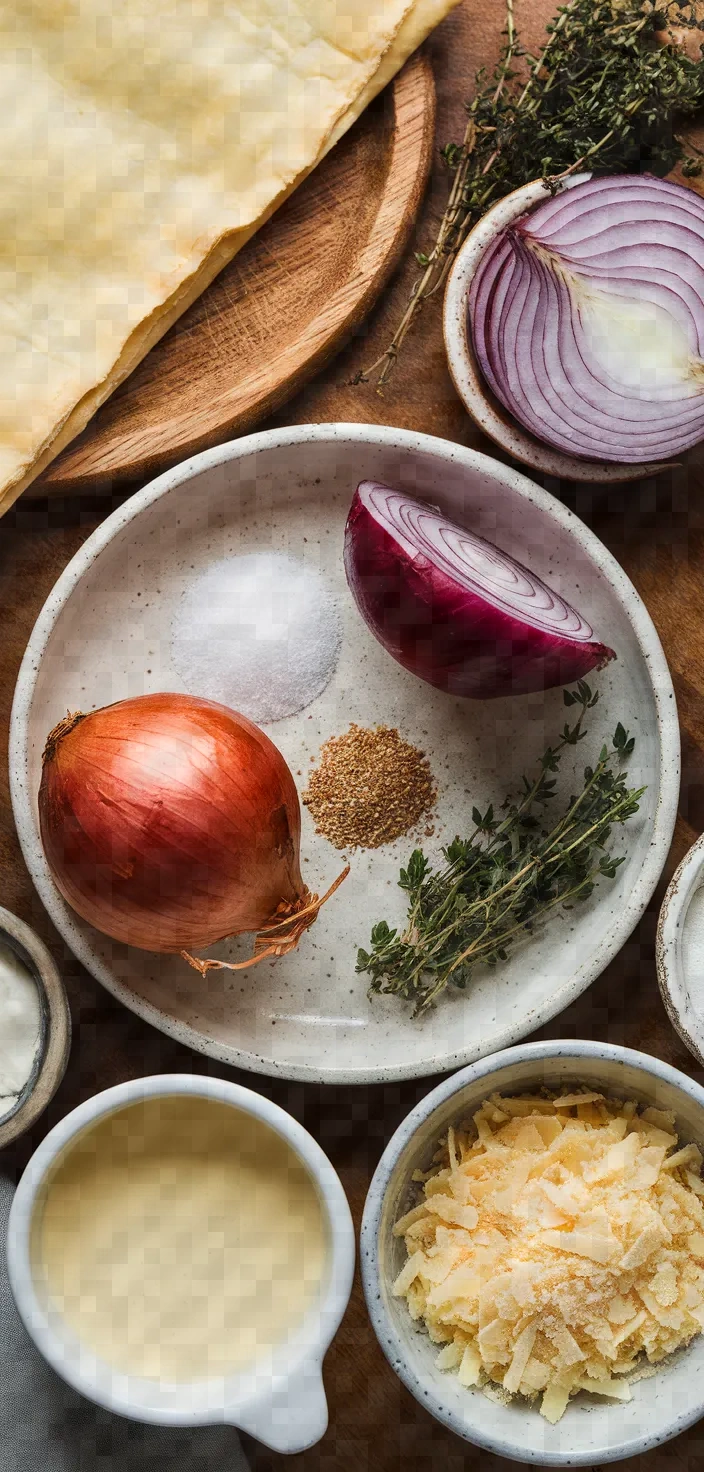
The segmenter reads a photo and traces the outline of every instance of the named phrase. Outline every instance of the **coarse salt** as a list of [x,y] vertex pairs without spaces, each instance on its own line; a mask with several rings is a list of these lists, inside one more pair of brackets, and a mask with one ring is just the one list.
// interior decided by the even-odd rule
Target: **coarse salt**
[[259,552],[236,555],[219,560],[195,577],[176,607],[172,625],[171,654],[174,666],[190,694],[219,701],[260,724],[275,721],[300,712],[320,694],[334,674],[341,643],[341,624],[334,597],[319,571],[284,553]]

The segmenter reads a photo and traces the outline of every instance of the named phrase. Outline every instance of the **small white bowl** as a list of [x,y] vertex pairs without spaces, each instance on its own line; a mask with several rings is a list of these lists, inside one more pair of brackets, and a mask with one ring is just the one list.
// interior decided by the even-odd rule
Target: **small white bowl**
[[[168,1074],[129,1081],[100,1093],[73,1110],[48,1134],[30,1160],[14,1196],[8,1224],[8,1268],[13,1297],[28,1332],[53,1369],[82,1394],[110,1411],[141,1421],[171,1426],[203,1425],[220,1421],[241,1428],[275,1451],[290,1453],[306,1450],[323,1436],[329,1418],[320,1367],[343,1316],[351,1293],[355,1256],[354,1230],[347,1200],[336,1171],[313,1138],[283,1109],[254,1092],[224,1080],[185,1074]],[[203,1097],[226,1104],[259,1120],[284,1139],[299,1158],[316,1185],[328,1227],[329,1245],[327,1274],[318,1299],[295,1334],[247,1373],[186,1384],[171,1385],[118,1373],[74,1337],[55,1312],[51,1312],[36,1282],[29,1246],[34,1206],[53,1163],[71,1141],[109,1114],[147,1098],[175,1095]]]
[[415,1168],[428,1169],[438,1141],[449,1125],[472,1113],[492,1091],[514,1093],[581,1082],[624,1098],[675,1111],[679,1138],[704,1145],[704,1089],[670,1066],[639,1052],[596,1042],[567,1040],[525,1044],[500,1052],[460,1071],[426,1096],[405,1119],[390,1141],[375,1172],[367,1198],[361,1232],[361,1269],[367,1305],[377,1337],[392,1367],[421,1405],[463,1439],[513,1460],[545,1466],[593,1466],[639,1454],[672,1438],[704,1415],[704,1335],[698,1336],[688,1348],[657,1367],[655,1376],[634,1384],[632,1401],[608,1403],[591,1396],[576,1396],[557,1425],[550,1425],[535,1408],[517,1398],[508,1406],[495,1402],[479,1390],[463,1388],[455,1375],[435,1368],[436,1346],[411,1320],[405,1301],[392,1295],[391,1287],[405,1260],[405,1244],[391,1233],[394,1224],[418,1197],[410,1179]]
[[664,898],[659,917],[656,945],[656,960],[658,980],[663,1002],[673,1025],[695,1057],[704,1063],[704,835],[690,848],[673,876]]
[[62,1080],[68,1061],[71,1039],[71,1020],[67,997],[61,976],[53,957],[44,943],[28,925],[7,909],[0,907],[0,941],[10,947],[30,971],[38,989],[41,1007],[40,1039],[33,1067],[14,1108],[0,1119],[0,1149],[8,1146],[34,1124],[50,1101]]
[[[515,459],[544,474],[579,482],[614,484],[635,480],[671,468],[669,463],[618,464],[611,461],[591,461],[566,454],[537,439],[520,425],[496,398],[486,383],[473,350],[467,308],[471,284],[484,252],[508,226],[544,200],[549,192],[543,180],[537,179],[517,189],[500,200],[483,215],[459,251],[447,281],[443,313],[443,331],[449,368],[455,387],[467,410],[487,436]],[[591,178],[590,173],[580,173],[564,181],[561,188],[570,188]]]

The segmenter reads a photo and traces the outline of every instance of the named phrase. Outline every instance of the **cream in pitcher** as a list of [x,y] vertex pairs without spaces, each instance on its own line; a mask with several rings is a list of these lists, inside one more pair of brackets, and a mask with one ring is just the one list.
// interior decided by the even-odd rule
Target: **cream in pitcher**
[[205,1096],[156,1096],[110,1114],[78,1137],[58,1159],[35,1215],[31,1246],[38,1276],[51,1303],[82,1342],[119,1372],[171,1382],[187,1382],[241,1372],[296,1331],[319,1292],[327,1257],[326,1227],[315,1183],[291,1147],[262,1121]]

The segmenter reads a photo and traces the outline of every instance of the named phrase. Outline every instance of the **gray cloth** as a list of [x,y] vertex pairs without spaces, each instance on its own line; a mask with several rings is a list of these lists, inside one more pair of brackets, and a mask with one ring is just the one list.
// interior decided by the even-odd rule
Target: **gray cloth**
[[192,1429],[165,1428],[132,1421],[102,1410],[67,1386],[46,1363],[27,1334],[15,1308],[8,1282],[5,1249],[7,1221],[14,1186],[0,1173],[0,1472],[221,1472],[250,1472],[235,1429],[220,1425]]

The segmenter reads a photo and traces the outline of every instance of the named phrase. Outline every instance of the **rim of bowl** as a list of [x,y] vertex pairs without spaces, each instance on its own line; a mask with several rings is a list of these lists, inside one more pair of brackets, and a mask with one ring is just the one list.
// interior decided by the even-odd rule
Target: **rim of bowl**
[[[618,561],[590,528],[558,499],[520,471],[484,453],[430,435],[387,426],[340,422],[292,426],[257,432],[207,450],[170,469],[138,491],[102,522],[76,553],[57,580],[39,614],[26,647],[15,688],[10,725],[10,795],[21,848],[36,889],[53,922],[76,957],[121,1003],[169,1036],[223,1063],[267,1076],[335,1084],[364,1084],[427,1076],[464,1066],[471,1049],[431,1058],[420,1068],[418,1064],[335,1069],[322,1063],[277,1063],[238,1047],[217,1043],[156,1007],[113,976],[108,966],[94,956],[90,943],[61,900],[46,867],[33,816],[32,798],[25,780],[29,714],[41,661],[58,617],[86,571],[122,528],[176,487],[213,468],[275,448],[339,442],[382,445],[451,462],[491,478],[537,506],[575,540],[607,580],[636,633],[651,680],[661,751],[660,783],[650,845],[637,880],[624,903],[614,934],[614,955],[626,941],[648,905],[667,857],[676,820],[680,772],[680,738],[674,690],[661,642],[645,604]],[[496,1040],[496,1048],[508,1047],[555,1016],[583,993],[605,967],[596,960],[585,979],[573,976],[522,1024],[507,1027]]]
[[[592,461],[569,455],[540,441],[524,428],[495,397],[486,383],[476,358],[468,329],[467,300],[473,278],[487,248],[508,225],[541,202],[549,192],[543,179],[536,179],[516,189],[489,208],[473,228],[457,254],[447,281],[443,309],[443,333],[449,369],[455,388],[467,411],[484,433],[513,458],[541,473],[575,482],[617,484],[655,475],[673,467],[674,461],[628,464],[609,461]],[[591,172],[572,175],[560,184],[562,190],[590,180]]]
[[[268,1399],[284,1389],[305,1364],[320,1364],[341,1323],[351,1295],[356,1254],[354,1226],[348,1201],[337,1171],[315,1139],[292,1115],[269,1099],[239,1084],[207,1075],[173,1073],[143,1077],[115,1085],[87,1099],[66,1115],[47,1135],[30,1158],[13,1197],[8,1222],[7,1249],[8,1274],[15,1303],[28,1333],[52,1368],[77,1391],[108,1410],[143,1421],[172,1426],[205,1424],[223,1420],[236,1422],[237,1412],[254,1405],[258,1394]],[[317,1187],[329,1230],[330,1252],[327,1285],[316,1304],[309,1309],[300,1328],[273,1353],[271,1381],[264,1392],[237,1388],[237,1382],[252,1377],[254,1372],[212,1379],[226,1383],[222,1406],[202,1409],[164,1407],[154,1410],[136,1407],[125,1392],[104,1393],[72,1364],[67,1364],[59,1337],[55,1335],[35,1286],[30,1253],[31,1225],[38,1196],[57,1157],[75,1139],[105,1117],[148,1098],[195,1095],[217,1101],[256,1118],[285,1140],[302,1162]],[[311,1331],[316,1319],[320,1322],[317,1335]]]
[[656,966],[658,983],[662,999],[671,1023],[695,1058],[704,1064],[704,1029],[693,1010],[683,964],[682,949],[683,933],[689,907],[704,867],[704,834],[687,851],[673,876],[664,897],[659,916],[656,939]]
[[39,1047],[32,1068],[14,1108],[0,1120],[0,1148],[10,1145],[35,1123],[56,1093],[66,1070],[71,1046],[71,1017],[64,983],[54,958],[43,941],[29,925],[4,907],[0,907],[0,942],[8,945],[28,967],[39,992],[41,1011]]
[[[424,1386],[405,1357],[404,1347],[387,1316],[379,1290],[378,1257],[379,1228],[385,1195],[399,1157],[418,1129],[436,1109],[470,1083],[489,1076],[510,1064],[560,1057],[570,1059],[596,1058],[626,1064],[674,1086],[691,1097],[704,1111],[704,1088],[677,1069],[655,1057],[636,1050],[597,1041],[560,1039],[525,1044],[491,1054],[444,1080],[410,1111],[388,1142],[372,1178],[365,1202],[360,1234],[360,1268],[367,1309],[377,1340],[389,1363],[411,1394],[437,1419],[469,1443],[516,1461],[545,1466],[592,1466],[596,1455],[594,1447],[568,1453],[542,1451],[536,1455],[481,1428],[473,1427],[471,1439],[447,1404],[432,1390]],[[702,1388],[695,1408],[658,1424],[654,1430],[637,1435],[605,1455],[601,1450],[596,1459],[605,1462],[635,1456],[674,1437],[700,1419],[704,1413],[704,1392]]]

